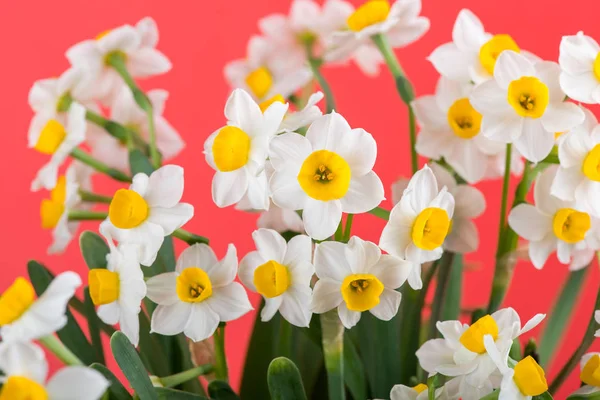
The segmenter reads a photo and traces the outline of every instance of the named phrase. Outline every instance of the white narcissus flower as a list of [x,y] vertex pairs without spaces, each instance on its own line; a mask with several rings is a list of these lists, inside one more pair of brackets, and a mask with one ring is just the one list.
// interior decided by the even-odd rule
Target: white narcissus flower
[[493,78],[495,65],[500,54],[507,49],[521,54],[533,62],[539,61],[538,57],[528,52],[521,50],[512,37],[506,34],[499,34],[495,35],[485,32],[483,25],[477,16],[467,9],[462,9],[459,13],[455,22],[452,33],[452,42],[445,43],[436,48],[428,58],[440,75],[452,80],[463,82],[473,82],[477,84]]
[[302,233],[304,232],[304,226],[301,216],[295,211],[281,208],[272,203],[271,203],[268,211],[263,212],[257,220],[257,227],[259,228],[272,229],[280,233],[289,232],[287,231]]
[[487,353],[502,374],[502,378],[498,400],[530,400],[535,396],[541,395],[548,390],[548,386],[544,371],[531,355],[528,356],[519,361],[514,365],[514,369],[508,366],[510,347],[504,348],[502,352],[498,349],[492,335],[486,334],[484,337],[484,343]]
[[[322,116],[322,112],[317,105],[323,98],[324,94],[321,92],[315,92],[309,97],[305,106],[300,110],[294,112],[288,111],[285,116],[278,131],[280,133],[290,131],[295,131],[301,128],[306,127]],[[265,104],[261,104],[261,109],[264,113],[268,107],[273,100],[270,100],[265,108]],[[278,101],[285,104],[284,98],[280,95],[276,96]]]
[[[152,104],[157,148],[166,162],[180,153],[186,145],[177,131],[163,116],[166,101],[169,95],[168,91],[156,89],[147,92],[147,96]],[[129,88],[123,86],[116,96],[111,111],[110,119],[130,129],[142,139],[148,142],[149,138],[149,131],[147,114],[137,105]],[[129,170],[129,152],[127,146],[105,132],[100,132],[90,137],[89,141],[93,156],[110,166],[125,171]]]
[[299,327],[308,327],[313,313],[309,309],[312,292],[310,286],[314,271],[312,263],[312,241],[307,235],[294,236],[287,244],[283,237],[274,230],[266,229],[258,229],[252,235],[257,250],[249,253],[241,260],[238,274],[241,281],[247,288],[262,295],[265,301],[265,305],[261,313],[261,321],[269,321],[277,311],[290,323]]
[[73,103],[70,107],[68,113],[53,114],[49,114],[41,112],[35,117],[29,130],[28,143],[29,147],[34,149],[43,154],[50,155],[50,159],[38,172],[35,178],[31,184],[31,190],[36,191],[42,188],[50,190],[56,186],[58,177],[58,171],[63,162],[67,159],[71,152],[81,144],[85,139],[86,135],[86,111],[84,107],[77,103]]
[[269,142],[278,131],[288,108],[288,104],[283,104],[277,100],[273,102],[262,112],[258,104],[244,90],[236,89],[230,96],[225,107],[225,115],[228,121],[227,125],[210,135],[204,145],[204,151],[207,163],[216,171],[212,184],[212,197],[216,205],[220,207],[226,207],[237,203],[243,200],[247,207],[256,210],[266,210],[269,206],[269,198],[267,177],[265,171],[265,164],[267,159]]
[[0,369],[3,373],[0,380],[4,384],[0,390],[0,399],[5,400],[29,399],[34,400],[99,400],[110,386],[110,382],[99,372],[91,368],[80,366],[70,366],[59,369],[47,382],[48,364],[43,349],[32,343],[21,342],[8,345],[3,348],[0,360]]
[[564,201],[550,194],[550,190],[553,180],[556,180],[557,172],[556,166],[551,166],[539,175],[536,180],[534,190],[535,205],[527,204],[519,204],[509,212],[508,222],[511,228],[520,236],[529,241],[529,257],[536,268],[541,269],[552,252],[557,251],[558,260],[563,264],[569,264],[576,253],[586,252],[585,258],[587,262],[579,260],[575,265],[571,264],[570,269],[573,270],[585,266],[592,260],[595,250],[600,249],[600,221],[578,207],[575,201]]
[[474,108],[483,115],[481,130],[484,136],[492,140],[505,143],[512,143],[527,160],[537,163],[547,157],[554,145],[556,132],[564,132],[583,122],[585,117],[583,111],[575,104],[564,101],[565,95],[559,84],[560,67],[554,62],[541,62],[533,63],[525,57],[513,51],[507,50],[500,54],[494,68],[494,79],[484,82],[475,88],[470,97],[470,101]]
[[453,197],[444,186],[440,191],[435,177],[430,167],[426,165],[412,177],[399,203],[395,205],[391,211],[390,218],[382,232],[379,245],[382,249],[391,254],[414,263],[414,267],[408,279],[413,290],[422,288],[421,273],[421,264],[439,259],[443,253],[442,246],[450,229],[450,222],[453,217],[455,202]]
[[190,204],[181,202],[184,188],[184,171],[182,167],[174,165],[166,165],[153,172],[150,176],[143,173],[139,173],[135,175],[129,189],[121,189],[117,190],[110,204],[107,218],[100,225],[100,231],[109,243],[115,240],[122,244],[131,244],[138,245],[140,265],[150,266],[154,261],[165,237],[181,227],[193,217],[194,207]]
[[273,202],[281,208],[304,211],[302,215],[307,234],[316,240],[323,240],[334,234],[344,212],[353,214],[366,212],[378,206],[384,198],[384,190],[380,179],[372,170],[375,162],[377,151],[376,143],[371,134],[362,129],[352,129],[344,118],[339,114],[333,112],[317,119],[309,128],[305,137],[296,133],[286,133],[276,137],[271,142],[269,153],[270,161],[275,170],[269,182]]
[[576,35],[568,36],[563,36],[560,45],[559,63],[561,68],[560,83],[562,90],[571,98],[578,101],[589,104],[596,104],[600,103],[600,47],[596,41],[582,32],[578,32]]
[[67,324],[66,310],[69,301],[82,283],[79,275],[73,272],[65,272],[56,276],[41,296],[36,301],[36,295],[33,287],[30,282],[20,277],[15,280],[11,286],[4,291],[0,297],[0,334],[4,342],[27,341],[38,339],[51,334],[63,328]]
[[396,315],[401,299],[401,294],[395,290],[405,282],[411,269],[410,263],[393,256],[381,254],[381,250],[374,243],[365,241],[357,237],[352,237],[347,244],[331,241],[318,244],[315,251],[314,261],[316,273],[319,278],[314,287],[311,308],[314,313],[324,313],[336,308],[343,325],[348,329],[356,325],[360,319],[362,312],[368,311],[380,320],[388,321]]
[[230,244],[224,258],[220,262],[210,247],[204,244],[195,244],[183,251],[177,261],[175,272],[159,274],[147,280],[147,297],[158,305],[152,316],[151,325],[152,332],[170,336],[183,332],[187,337],[196,342],[209,338],[216,330],[220,322],[235,320],[253,309],[242,285],[234,281],[237,270],[237,254],[234,246]]
[[137,258],[138,252],[134,245],[122,245],[117,248],[111,245],[110,252],[107,256],[107,267],[90,269],[88,277],[90,296],[95,306],[98,306],[97,313],[101,320],[110,325],[119,324],[120,329],[134,346],[138,346],[139,336],[139,314],[141,310],[141,303],[146,295],[146,286],[143,273]]
[[464,376],[468,384],[477,388],[487,385],[490,377],[497,369],[496,365],[488,353],[484,344],[484,336],[490,335],[499,352],[502,353],[511,347],[514,340],[535,327],[545,318],[545,314],[537,314],[522,327],[520,318],[513,308],[505,308],[483,317],[470,326],[459,321],[451,321],[437,322],[436,327],[443,337],[442,339],[431,339],[424,343],[416,353],[422,368],[430,374],[437,373],[450,377]]
[[480,131],[482,117],[480,113],[474,109],[469,100],[473,85],[469,83],[465,84],[442,77],[438,81],[435,95],[423,96],[418,98],[412,102],[412,107],[421,126],[420,132],[417,138],[416,151],[421,155],[438,160],[443,157],[454,170],[469,183],[476,183],[484,178],[486,170],[483,166],[488,162],[489,158],[501,152],[504,146],[483,136]]
[[108,57],[114,54],[123,55],[128,72],[135,78],[145,78],[165,73],[171,69],[171,63],[165,55],[156,49],[159,37],[155,21],[149,16],[139,21],[135,26],[125,25],[99,34],[96,39],[85,40],[73,46],[66,51],[66,56],[73,66],[84,66],[90,69],[93,77],[95,97],[107,105],[111,105],[112,101],[124,84],[120,76],[107,62]]
[[600,388],[600,353],[596,352],[591,352],[582,356],[580,363],[580,367],[581,371],[579,377],[580,379],[585,385],[572,394],[585,394],[598,392]]

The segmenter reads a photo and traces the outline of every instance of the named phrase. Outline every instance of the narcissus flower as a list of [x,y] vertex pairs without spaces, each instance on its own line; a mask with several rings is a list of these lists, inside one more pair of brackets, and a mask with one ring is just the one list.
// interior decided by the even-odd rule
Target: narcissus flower
[[496,62],[500,54],[507,49],[519,53],[533,62],[539,61],[538,57],[526,51],[521,50],[516,42],[510,35],[504,34],[493,35],[484,31],[483,25],[477,16],[467,9],[462,9],[458,15],[452,31],[452,42],[443,44],[436,48],[428,58],[439,73],[446,78],[466,83],[471,82],[480,83],[493,78]]
[[147,296],[158,305],[152,316],[151,325],[152,331],[163,335],[175,335],[182,332],[188,337],[196,342],[206,339],[214,333],[221,321],[225,322],[237,319],[252,309],[245,290],[242,285],[234,281],[237,270],[237,254],[234,246],[230,244],[224,258],[219,261],[210,247],[204,244],[195,244],[182,252],[177,261],[175,272],[160,274],[147,280]]
[[580,389],[573,393],[582,395],[597,392],[600,387],[600,353],[594,352],[583,355],[580,362],[580,380],[585,384]]
[[58,170],[62,164],[73,150],[85,140],[86,132],[86,110],[81,104],[73,103],[70,107],[68,113],[54,114],[39,113],[34,119],[30,128],[28,140],[30,148],[33,148],[39,152],[51,156],[50,161],[39,170],[31,185],[31,190],[36,191],[42,188],[50,190],[56,186],[58,178]]
[[265,169],[269,143],[271,139],[279,130],[284,117],[288,109],[288,103],[284,104],[278,101],[273,102],[262,112],[259,106],[244,90],[239,89],[232,92],[225,106],[225,115],[228,121],[228,125],[213,133],[206,141],[204,145],[204,151],[207,163],[216,171],[212,184],[212,192],[213,200],[218,207],[225,207],[238,203],[244,198],[248,208],[258,210],[267,210],[269,205],[268,184]]
[[136,174],[129,189],[119,189],[115,194],[110,205],[107,219],[100,224],[100,232],[109,242],[115,240],[122,244],[131,244],[138,245],[140,264],[149,266],[153,263],[165,237],[181,227],[193,217],[194,207],[187,203],[181,203],[184,187],[184,171],[182,167],[174,165],[166,165],[153,172],[150,176],[143,173]]
[[266,229],[259,229],[252,234],[257,250],[249,253],[241,260],[238,275],[243,284],[252,291],[260,293],[266,302],[261,314],[261,321],[269,321],[277,311],[291,324],[301,327],[305,327],[309,325],[312,314],[309,308],[312,292],[310,286],[314,271],[312,263],[312,241],[307,235],[294,236],[287,244],[283,237],[274,230]]
[[508,361],[510,348],[504,348],[502,352],[497,348],[494,337],[489,334],[485,334],[484,339],[484,343],[487,353],[502,375],[502,379],[500,387],[499,400],[529,400],[536,396],[543,394],[548,390],[548,386],[544,371],[532,356],[528,356],[517,362],[512,369],[508,365]]
[[138,315],[141,310],[141,303],[146,295],[146,286],[143,273],[137,258],[138,254],[137,249],[131,245],[123,245],[118,247],[111,246],[111,250],[107,258],[107,269],[102,268],[90,269],[88,277],[90,295],[94,305],[98,306],[97,313],[101,320],[110,325],[119,324],[121,330],[128,338],[133,345],[137,346],[139,339],[139,324]]
[[384,198],[384,190],[380,179],[372,170],[376,158],[377,150],[375,141],[369,133],[362,129],[352,129],[341,115],[334,112],[318,119],[309,128],[305,137],[296,133],[286,133],[274,138],[271,142],[269,153],[270,160],[275,172],[269,181],[273,202],[280,207],[293,210],[303,210],[303,220],[307,234],[317,240],[325,239],[334,233],[344,212],[353,214],[366,212],[378,206]]
[[450,223],[453,217],[455,205],[454,199],[445,186],[439,191],[437,181],[430,167],[426,165],[412,177],[399,203],[394,206],[391,212],[389,220],[382,232],[379,245],[382,249],[391,254],[414,263],[414,268],[408,279],[412,288],[417,289],[422,288],[420,264],[438,259],[443,254],[442,246],[451,228]]
[[289,232],[287,231],[302,233],[304,232],[304,226],[301,216],[295,211],[281,208],[272,203],[271,203],[268,211],[263,212],[257,220],[257,227],[259,228],[272,229],[280,233]]
[[80,276],[73,272],[65,272],[56,276],[42,295],[37,300],[34,289],[30,282],[20,277],[15,280],[12,285],[5,290],[0,297],[0,335],[5,342],[22,341],[29,341],[49,335],[63,328],[67,322],[66,311],[68,303],[81,283]]
[[[284,118],[278,131],[280,133],[290,131],[295,131],[301,128],[307,127],[320,117],[322,116],[322,112],[317,105],[323,98],[324,94],[321,92],[315,92],[309,97],[305,106],[301,109],[293,112],[288,110]],[[272,100],[260,105],[261,110],[265,111],[273,100]],[[282,96],[276,96],[275,100],[284,103]]]
[[421,383],[411,387],[403,385],[394,385],[390,393],[390,400],[428,400],[428,389],[427,385]]
[[416,149],[418,153],[429,158],[438,159],[443,157],[454,170],[469,183],[476,183],[484,178],[486,170],[485,166],[490,157],[500,153],[504,146],[483,136],[480,131],[482,118],[481,114],[473,108],[469,100],[473,85],[469,83],[465,84],[442,77],[438,82],[435,95],[418,97],[412,104],[413,109],[421,126],[421,130],[417,138]]
[[82,400],[99,400],[111,384],[102,374],[95,370],[84,366],[71,366],[60,369],[47,381],[48,370],[49,366],[42,349],[35,344],[22,342],[9,345],[3,349],[0,359],[0,369],[4,373],[0,378],[4,385],[0,388],[0,400],[71,400],[75,399]]
[[600,47],[596,41],[582,32],[578,32],[576,35],[568,36],[563,36],[560,46],[559,64],[561,68],[560,83],[562,90],[572,99],[585,103],[592,104],[596,104],[600,103],[600,57]]
[[401,299],[401,294],[395,290],[405,282],[411,269],[411,264],[391,255],[382,255],[380,250],[374,243],[365,241],[357,237],[352,237],[347,244],[331,241],[318,244],[316,248],[314,260],[316,273],[319,278],[314,287],[311,308],[314,313],[323,313],[336,308],[343,325],[348,329],[356,325],[360,319],[362,312],[368,311],[380,320],[388,321],[396,315]]
[[520,236],[529,240],[529,257],[536,268],[541,269],[552,252],[557,251],[558,260],[563,264],[570,264],[575,252],[587,251],[587,262],[578,262],[575,266],[571,264],[570,269],[576,269],[586,265],[592,260],[595,250],[600,249],[600,242],[599,221],[586,212],[573,201],[561,200],[550,194],[550,188],[557,175],[557,168],[553,165],[539,175],[535,183],[534,193],[535,205],[525,204],[520,204],[511,210],[508,219],[510,227]]
[[482,115],[481,130],[484,136],[492,140],[505,143],[513,143],[522,155],[531,162],[538,162],[544,159],[552,149],[556,132],[564,132],[583,122],[585,116],[582,110],[575,104],[563,101],[565,96],[559,85],[560,68],[557,63],[549,62],[533,63],[522,55],[507,49],[500,54],[494,68],[494,79],[482,83],[473,90],[469,100],[473,107]]

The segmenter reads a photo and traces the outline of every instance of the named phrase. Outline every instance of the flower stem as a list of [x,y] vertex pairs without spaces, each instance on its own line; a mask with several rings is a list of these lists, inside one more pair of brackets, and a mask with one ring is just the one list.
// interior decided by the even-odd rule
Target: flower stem
[[312,43],[308,43],[306,47],[308,63],[315,78],[318,82],[325,95],[326,103],[326,113],[331,113],[335,108],[335,100],[330,86],[322,74],[320,68],[322,64],[322,60],[315,58],[312,51]]
[[76,159],[85,164],[91,167],[98,172],[102,173],[118,181],[123,182],[131,182],[131,177],[130,177],[121,171],[111,168],[105,164],[91,156],[91,155],[78,148],[72,150],[71,155],[75,160]]
[[127,143],[129,136],[129,132],[127,128],[122,125],[118,123],[105,118],[105,117],[90,110],[86,110],[86,119],[89,121],[102,128],[112,136],[123,144]]
[[351,230],[353,222],[354,214],[347,214],[346,224],[345,227],[342,239],[343,242],[346,243],[349,241],[351,234]]
[[390,211],[384,209],[380,207],[377,207],[369,211],[369,213],[377,217],[385,220],[389,220],[390,215]]
[[213,372],[213,366],[209,364],[205,364],[207,365],[202,365],[195,368],[172,375],[165,377],[159,379],[160,383],[165,387],[174,387],[203,375]]
[[43,337],[39,339],[40,343],[48,350],[56,356],[66,365],[75,366],[80,366],[84,365],[82,361],[65,346],[55,335],[51,334]]
[[78,192],[80,197],[82,201],[87,202],[92,202],[110,204],[112,200],[112,197],[106,196],[83,190],[80,189]]
[[506,146],[505,165],[504,177],[503,182],[501,202],[501,210],[498,233],[498,240],[496,257],[500,256],[502,252],[502,247],[507,210],[508,200],[508,193],[510,181],[511,168],[512,148],[512,144],[508,143]]
[[414,90],[411,83],[407,77],[387,39],[383,34],[377,34],[370,37],[381,53],[387,65],[395,80],[397,90],[401,98],[408,108],[409,114],[409,136],[411,151],[411,167],[413,174],[418,171],[418,157],[416,151],[416,129],[415,116],[411,104],[414,99]]
[[292,326],[283,316],[280,320],[278,350],[278,356],[282,356],[284,357],[291,358],[292,350],[293,347],[292,342]]
[[443,308],[446,303],[446,293],[450,279],[454,256],[454,253],[449,252],[445,252],[441,258],[435,294],[431,310],[430,323],[428,336],[431,340],[437,337],[437,333],[436,324],[442,317]]
[[103,220],[108,217],[108,213],[104,212],[97,212],[85,210],[70,210],[68,216],[69,221],[75,221],[98,220]]
[[343,346],[344,328],[338,316],[336,308],[321,315],[320,317],[322,332],[322,340],[325,363],[327,374],[329,400],[345,400],[344,371]]
[[228,369],[226,357],[225,352],[225,326],[223,323],[217,330],[214,335],[215,359],[216,364],[214,368],[216,379],[224,381],[228,381]]
[[185,242],[190,246],[197,243],[202,243],[207,244],[209,243],[209,239],[205,237],[197,235],[186,230],[180,228],[173,232],[172,236],[173,236]]
[[[421,319],[422,311],[425,306],[425,302],[430,285],[433,278],[438,269],[439,263],[440,265],[440,260],[436,260],[425,274],[423,280],[423,286],[419,294],[418,302],[417,307],[419,311],[418,318],[415,318],[414,321],[417,325],[417,326],[412,327],[413,331],[421,333]],[[424,382],[427,378],[425,371],[417,364],[417,375],[419,382]],[[419,344],[417,340],[417,346]]]

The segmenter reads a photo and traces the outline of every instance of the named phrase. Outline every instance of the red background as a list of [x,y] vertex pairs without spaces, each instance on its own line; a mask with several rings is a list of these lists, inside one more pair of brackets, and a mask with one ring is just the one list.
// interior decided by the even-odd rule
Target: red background
[[[55,271],[72,269],[85,275],[86,269],[75,241],[62,256],[46,256],[51,235],[41,229],[38,215],[39,203],[46,193],[29,193],[30,182],[46,158],[26,148],[26,132],[32,114],[27,104],[27,93],[34,80],[58,75],[69,66],[63,53],[72,44],[124,23],[134,23],[144,16],[151,16],[157,21],[161,35],[159,47],[172,60],[174,67],[170,73],[143,83],[146,88],[165,88],[171,93],[165,115],[182,135],[189,146],[174,162],[186,168],[186,184],[184,200],[195,205],[196,217],[186,226],[189,230],[209,237],[220,258],[229,242],[236,244],[240,257],[254,248],[250,235],[255,227],[256,216],[229,209],[218,209],[211,201],[210,186],[213,172],[205,162],[202,152],[204,139],[215,129],[224,124],[223,107],[229,90],[222,74],[223,66],[230,60],[244,56],[248,37],[258,32],[257,22],[260,17],[276,12],[287,12],[290,0],[179,1],[105,0],[98,2],[75,0],[36,1],[3,1],[0,16],[0,52],[2,59],[0,109],[2,143],[0,150],[2,193],[0,210],[2,254],[0,258],[0,292],[16,277],[25,274],[28,259],[39,259]],[[596,23],[598,7],[585,0],[570,0],[567,7],[542,0],[504,0],[500,2],[475,0],[424,0],[422,14],[430,18],[432,27],[423,39],[397,53],[419,96],[432,93],[438,75],[425,58],[437,45],[451,40],[451,29],[460,8],[469,8],[479,16],[490,33],[510,33],[521,47],[550,60],[557,60],[561,36],[582,30],[600,40],[600,26]],[[392,198],[388,187],[397,177],[409,174],[408,144],[406,110],[395,92],[391,76],[385,70],[375,79],[365,77],[355,66],[325,70],[336,97],[338,109],[354,127],[362,127],[373,134],[378,143],[379,155],[375,169],[385,184],[387,197]],[[559,265],[553,256],[542,272],[527,263],[518,264],[505,304],[514,307],[525,320],[539,312],[548,312],[567,274],[567,267]],[[464,304],[469,307],[480,306],[487,302],[492,275],[499,212],[500,180],[479,185],[488,200],[488,209],[478,222],[482,243],[478,252],[466,258],[479,264],[479,269],[467,273],[464,289]],[[579,343],[592,311],[599,275],[594,265],[573,315],[573,321],[549,376],[553,377]],[[254,313],[230,324],[228,329],[227,348],[233,383],[237,388]],[[384,222],[369,215],[356,217],[355,232],[377,243]],[[114,185],[96,177],[97,189],[109,194]],[[574,375],[565,386],[572,392],[579,384]],[[85,228],[97,230],[96,225],[89,223]],[[568,392],[563,390],[558,398],[565,398]],[[382,206],[390,208],[389,199]]]

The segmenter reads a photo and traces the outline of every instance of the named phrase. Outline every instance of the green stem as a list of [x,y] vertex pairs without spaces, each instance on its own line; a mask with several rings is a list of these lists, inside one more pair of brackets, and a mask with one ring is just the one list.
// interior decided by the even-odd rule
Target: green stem
[[389,220],[390,215],[390,211],[384,209],[380,207],[377,207],[369,211],[369,213],[377,217],[385,220]]
[[165,377],[159,379],[161,384],[165,387],[174,387],[179,385],[188,381],[213,372],[213,365],[207,364],[172,375]]
[[340,243],[343,239],[343,220],[340,220],[340,221],[336,230],[334,234],[334,240],[336,241],[340,241]]
[[216,379],[224,381],[228,381],[228,369],[226,357],[225,352],[225,325],[223,325],[218,328],[213,337],[214,338],[215,356],[215,373]]
[[127,143],[130,135],[128,129],[122,125],[118,123],[111,120],[107,119],[101,115],[94,112],[90,110],[86,110],[86,119],[89,121],[102,128],[112,136],[123,144]]
[[436,289],[432,306],[430,319],[430,323],[428,335],[430,339],[437,338],[438,334],[436,327],[437,322],[441,319],[444,306],[446,302],[446,294],[450,279],[454,256],[454,253],[447,252],[443,254],[440,264]]
[[502,254],[502,247],[507,210],[508,202],[508,193],[510,181],[511,168],[512,148],[512,144],[508,143],[506,146],[505,167],[502,191],[500,217],[498,232],[498,237],[496,258]]
[[68,216],[68,221],[78,221],[99,220],[103,220],[108,217],[108,213],[104,212],[99,212],[84,210],[70,210]]
[[309,65],[313,74],[319,85],[324,93],[326,102],[326,113],[328,114],[332,112],[335,108],[335,100],[331,88],[329,84],[322,74],[320,68],[322,64],[322,60],[315,58],[312,51],[312,42],[307,45],[307,56]]
[[343,235],[343,237],[342,241],[346,244],[349,240],[351,235],[351,230],[353,222],[354,214],[348,214],[347,216],[346,223]]
[[75,160],[76,159],[85,164],[91,167],[98,172],[102,173],[118,181],[123,182],[131,182],[131,177],[120,171],[110,167],[98,160],[93,157],[89,154],[82,150],[78,148],[72,150],[71,155]]
[[94,202],[99,203],[110,204],[112,200],[112,197],[106,196],[83,190],[80,189],[78,192],[80,197],[82,201],[87,202]]
[[202,243],[207,244],[209,243],[209,239],[205,237],[197,235],[186,230],[180,228],[173,232],[172,236],[173,236],[185,242],[190,246],[197,243]]
[[[421,317],[422,311],[425,306],[425,302],[429,288],[434,276],[438,269],[439,263],[440,265],[440,260],[436,260],[431,266],[427,272],[424,276],[423,281],[423,286],[419,294],[417,308],[419,311],[417,314],[418,318],[414,317],[414,321],[418,326],[413,327],[413,331],[421,333]],[[417,375],[419,382],[424,382],[427,378],[425,371],[417,364]],[[402,334],[406,336],[406,332]],[[417,345],[418,347],[418,340]]]
[[320,315],[321,326],[322,330],[322,340],[325,363],[327,374],[329,400],[345,400],[344,371],[343,344],[344,332],[344,328],[337,314],[337,309],[332,310]]
[[279,336],[278,351],[278,355],[284,357],[291,358],[293,346],[292,343],[292,325],[284,318],[280,318]]
[[84,365],[82,361],[65,346],[55,335],[51,334],[43,337],[39,339],[40,343],[66,365],[75,366],[80,366]]

